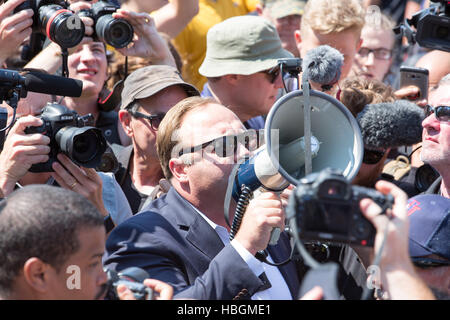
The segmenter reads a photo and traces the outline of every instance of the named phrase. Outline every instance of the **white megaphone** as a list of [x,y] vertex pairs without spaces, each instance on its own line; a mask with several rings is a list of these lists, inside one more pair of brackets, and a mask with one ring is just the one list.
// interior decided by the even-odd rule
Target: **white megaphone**
[[[266,120],[264,135],[266,145],[257,151],[255,155],[239,166],[233,184],[233,197],[237,200],[239,196],[242,184],[247,186],[253,191],[260,187],[272,191],[282,191],[290,184],[297,185],[300,179],[307,174],[320,171],[326,168],[339,169],[350,182],[356,175],[362,163],[363,151],[363,142],[360,130],[356,120],[347,108],[338,100],[327,94],[313,90],[309,91],[310,125],[310,146],[308,146],[305,131],[305,99],[302,91],[297,90],[289,93],[278,100],[271,109]],[[310,170],[305,164],[310,159]]]

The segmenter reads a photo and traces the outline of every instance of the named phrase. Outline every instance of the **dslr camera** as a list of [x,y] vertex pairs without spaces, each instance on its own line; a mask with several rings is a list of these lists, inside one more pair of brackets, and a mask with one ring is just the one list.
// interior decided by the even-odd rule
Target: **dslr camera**
[[91,9],[86,9],[78,11],[78,16],[91,17],[94,22],[94,38],[104,42],[116,48],[124,48],[132,41],[134,33],[133,28],[129,22],[123,19],[117,19],[112,17],[112,14],[117,11],[120,7],[110,2],[101,0],[95,3],[93,3]]
[[372,224],[365,218],[359,208],[359,201],[364,198],[371,198],[382,208],[384,213],[387,208],[391,208],[394,201],[392,195],[385,195],[373,189],[356,186],[352,186],[340,172],[332,169],[326,169],[318,173],[311,174],[300,180],[296,190],[292,196],[295,197],[296,221],[300,239],[308,241],[317,241],[327,243],[341,243],[367,247],[373,247],[376,231]]
[[117,292],[117,288],[120,284],[124,284],[127,288],[131,290],[136,300],[154,300],[154,293],[152,289],[144,285],[142,282],[149,277],[148,273],[144,270],[140,268],[136,267],[131,267],[126,269],[125,269],[118,273],[115,271],[108,269],[107,268],[106,273],[108,278],[107,283],[106,300],[119,300]]
[[[428,8],[420,11],[413,15],[411,19],[405,19],[404,23],[394,29],[394,32],[403,36],[407,37],[408,41],[413,44],[417,42],[420,46],[433,49],[442,50],[450,52],[450,2],[446,0],[430,0],[435,3]],[[416,27],[416,32],[410,27],[412,26]]]
[[57,161],[56,155],[61,152],[65,154],[77,165],[89,168],[96,168],[101,162],[103,153],[105,152],[107,145],[106,141],[100,129],[85,125],[92,119],[92,115],[80,116],[74,111],[69,109],[65,106],[54,103],[48,103],[44,109],[40,117],[44,123],[38,127],[28,127],[24,130],[26,134],[40,133],[44,134],[50,138],[50,147],[49,160],[44,163],[40,163],[32,165],[29,171],[34,172],[53,172],[52,163]]
[[85,28],[84,24],[78,16],[68,9],[68,5],[66,1],[62,0],[28,0],[15,8],[14,13],[31,8],[34,12],[33,19],[33,32],[40,32],[54,42],[64,48],[72,48],[79,44],[84,36],[85,32]]

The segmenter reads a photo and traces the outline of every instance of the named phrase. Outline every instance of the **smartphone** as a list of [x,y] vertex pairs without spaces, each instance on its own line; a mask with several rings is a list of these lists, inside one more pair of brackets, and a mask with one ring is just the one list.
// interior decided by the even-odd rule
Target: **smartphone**
[[428,83],[429,73],[428,69],[414,67],[400,66],[400,88],[408,87],[412,85],[419,88],[419,94],[415,96],[407,97],[410,101],[416,101],[426,99],[428,99]]

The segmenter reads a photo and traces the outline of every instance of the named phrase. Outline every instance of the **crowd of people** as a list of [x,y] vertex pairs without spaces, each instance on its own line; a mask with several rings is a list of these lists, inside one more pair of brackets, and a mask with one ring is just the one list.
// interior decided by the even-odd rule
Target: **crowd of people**
[[[12,96],[0,98],[10,126],[0,141],[0,299],[111,299],[112,291],[121,300],[137,298],[126,284],[115,286],[110,274],[138,268],[146,276],[137,280],[155,292],[154,299],[236,300],[355,299],[450,299],[450,52],[414,46],[392,31],[398,23],[430,5],[430,1],[324,0],[123,0],[106,2],[117,7],[111,18],[128,22],[134,32],[132,41],[125,47],[115,47],[103,41],[92,17],[79,15],[85,27],[83,39],[74,47],[65,50],[48,38],[32,58],[23,54],[30,39],[43,30],[36,9],[15,10],[27,0],[0,1],[0,67],[25,74],[31,70],[76,79],[83,83],[80,97],[63,97],[30,91],[14,103]],[[225,210],[230,180],[237,164],[254,155],[265,142],[261,135],[272,106],[291,89],[302,88],[302,72],[290,73],[280,67],[279,59],[304,58],[311,50],[326,45],[338,50],[343,58],[340,74],[326,89],[312,82],[310,87],[343,105],[360,129],[362,160],[351,184],[373,189],[395,200],[389,209],[371,199],[362,199],[356,209],[375,227],[374,246],[367,248],[343,242],[314,243],[308,250],[321,263],[333,262],[338,268],[335,282],[318,286],[303,295],[302,284],[314,268],[299,252],[287,225],[287,207],[297,188],[293,183],[282,190],[257,190],[246,205],[232,198]],[[91,115],[91,126],[99,129],[106,141],[112,168],[83,167],[75,159],[59,133],[46,132],[29,133],[29,127],[39,127],[50,120],[40,117],[49,105],[61,105],[81,116]],[[400,66],[418,67],[428,70],[427,93],[413,85],[403,86]],[[68,11],[75,13],[92,8],[97,1],[68,0]],[[238,229],[233,231],[226,214],[243,210]],[[52,172],[37,171],[35,165],[49,161]],[[91,151],[89,139],[76,146]],[[281,230],[277,243],[271,241],[275,229]],[[0,94],[4,94],[7,83],[0,78]],[[316,245],[327,251],[318,259]],[[48,155],[55,148],[60,151],[54,159]],[[339,296],[331,294],[335,286]]]

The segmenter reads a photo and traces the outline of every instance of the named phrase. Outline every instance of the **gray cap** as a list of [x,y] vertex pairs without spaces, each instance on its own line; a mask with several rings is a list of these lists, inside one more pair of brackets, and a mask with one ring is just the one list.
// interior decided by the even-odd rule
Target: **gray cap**
[[275,67],[278,59],[294,57],[291,53],[283,49],[280,38],[274,25],[266,19],[258,16],[239,16],[230,18],[210,28],[207,34],[207,47],[206,56],[202,64],[199,69],[199,73],[206,77],[217,77],[229,74],[249,75]]
[[147,98],[170,86],[179,85],[184,88],[188,96],[200,95],[197,89],[192,85],[184,82],[178,70],[172,66],[164,65],[152,65],[146,67],[140,68],[133,72],[126,78],[121,96],[122,98],[121,109],[127,108],[134,100]]

